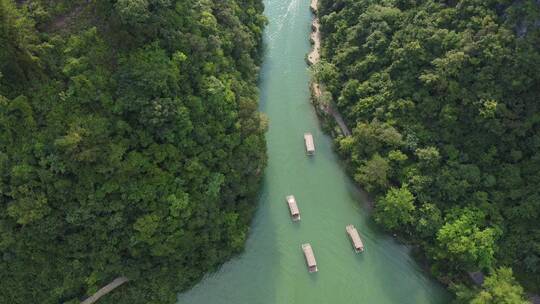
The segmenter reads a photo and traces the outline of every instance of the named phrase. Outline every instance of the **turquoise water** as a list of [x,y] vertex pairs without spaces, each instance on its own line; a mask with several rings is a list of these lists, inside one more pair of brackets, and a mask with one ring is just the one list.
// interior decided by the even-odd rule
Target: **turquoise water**
[[[406,247],[398,244],[389,236],[378,230],[369,217],[364,199],[345,173],[332,149],[332,140],[320,130],[317,118],[309,101],[309,75],[304,59],[310,48],[309,37],[311,17],[308,0],[267,0],[265,13],[270,22],[265,35],[266,53],[261,75],[261,110],[270,118],[270,127],[267,135],[269,162],[257,212],[254,219],[244,253],[226,264],[215,273],[210,274],[191,290],[179,296],[178,304],[248,304],[378,303],[449,303],[449,297],[445,290],[420,270],[410,256]],[[345,232],[346,224],[354,224],[361,234],[366,250],[361,254],[355,254]],[[319,273],[308,273],[300,245],[306,242],[311,243],[318,263]],[[301,213],[301,221],[292,223],[284,196],[289,194],[295,194]],[[317,150],[314,157],[306,157],[303,142],[303,134],[307,131],[313,133]]]

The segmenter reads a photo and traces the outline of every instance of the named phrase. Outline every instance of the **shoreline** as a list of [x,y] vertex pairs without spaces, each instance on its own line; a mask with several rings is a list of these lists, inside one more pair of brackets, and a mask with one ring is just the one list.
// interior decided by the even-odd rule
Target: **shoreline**
[[[342,116],[338,111],[331,103],[327,105],[322,105],[319,101],[323,94],[323,89],[322,85],[316,82],[312,81],[310,87],[312,97],[312,101],[316,108],[317,112],[321,112],[325,116],[333,116],[334,122],[338,125],[342,136],[350,136],[351,132],[347,126]],[[320,22],[317,15],[318,11],[318,0],[311,0],[310,8],[314,16],[311,27],[312,31],[310,35],[310,40],[312,44],[312,48],[307,57],[307,61],[309,66],[316,64],[320,61],[321,36],[320,31]]]
[[[324,93],[324,86],[312,79],[310,85],[311,99],[317,113],[322,120],[323,126],[326,124],[329,128],[329,131],[334,140],[343,137],[351,136],[351,132],[348,128],[339,112],[333,104],[333,100],[328,104],[321,103],[320,100]],[[321,56],[320,52],[321,46],[320,21],[318,15],[318,0],[311,0],[310,7],[312,14],[314,15],[311,27],[310,40],[312,44],[312,48],[306,59],[309,66],[316,64],[321,60]],[[392,236],[397,242],[406,246],[411,250],[411,254],[416,250],[421,249],[414,254],[413,258],[418,264],[421,267],[422,271],[443,285],[446,290],[449,290],[450,282],[446,281],[443,277],[437,277],[429,270],[429,264],[424,251],[417,245],[410,243],[407,239],[393,233]],[[363,196],[365,196],[368,210],[373,211],[375,202],[373,198],[366,192],[354,181],[353,182]],[[525,294],[528,302],[532,304],[540,304],[540,295],[535,293],[530,292]],[[337,131],[336,124],[339,128],[340,134]],[[343,166],[344,170],[348,170],[346,166]],[[349,177],[353,176],[348,172]]]
[[319,19],[317,15],[318,11],[318,0],[311,0],[310,8],[314,16],[311,27],[312,31],[310,35],[310,39],[313,45],[311,52],[308,55],[308,63],[311,65],[318,63],[320,60],[320,47],[321,43],[320,30],[320,24]]

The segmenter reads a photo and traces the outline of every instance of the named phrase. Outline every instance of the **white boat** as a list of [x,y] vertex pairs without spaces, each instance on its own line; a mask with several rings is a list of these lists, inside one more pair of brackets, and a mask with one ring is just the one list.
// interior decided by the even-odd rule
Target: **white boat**
[[302,247],[308,268],[309,273],[317,272],[318,270],[317,264],[315,258],[311,245],[308,243],[304,243],[306,244],[302,244]]
[[300,213],[295,197],[292,195],[288,195],[286,198],[287,204],[288,204],[293,221],[299,221],[300,219]]
[[352,224],[346,226],[346,231],[350,238],[353,246],[355,250],[357,253],[365,251],[364,250],[364,246],[359,234],[356,228]]
[[315,152],[315,148],[313,136],[311,133],[304,133],[304,139],[306,151],[308,155],[313,155]]

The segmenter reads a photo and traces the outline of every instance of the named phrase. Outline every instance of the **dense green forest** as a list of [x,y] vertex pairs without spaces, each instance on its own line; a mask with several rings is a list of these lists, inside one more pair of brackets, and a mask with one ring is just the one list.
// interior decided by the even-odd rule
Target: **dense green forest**
[[[435,275],[455,289],[458,302],[485,303],[524,303],[524,290],[538,292],[540,281],[540,7],[539,1],[471,0],[440,1],[426,0],[320,0],[320,13],[323,41],[321,63],[314,67],[315,79],[322,82],[353,132],[352,136],[337,136],[337,148],[346,160],[355,180],[375,197],[374,219],[421,250]],[[467,272],[482,271],[488,276],[481,288],[467,287]]]
[[0,0],[0,303],[78,303],[118,276],[126,276],[130,282],[101,299],[100,303],[174,303],[178,291],[188,288],[205,273],[242,250],[266,158],[264,135],[268,123],[257,110],[258,93],[256,85],[261,53],[262,29],[266,23],[261,0],[78,0],[74,1],[32,0],[24,1]]

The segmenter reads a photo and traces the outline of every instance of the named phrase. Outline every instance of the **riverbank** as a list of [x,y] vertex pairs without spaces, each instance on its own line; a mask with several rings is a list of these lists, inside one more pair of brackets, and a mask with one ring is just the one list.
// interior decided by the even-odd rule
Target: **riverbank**
[[[332,94],[350,126],[356,128],[352,137],[334,137],[347,168],[356,181],[380,199],[374,218],[387,230],[399,233],[399,240],[413,245],[421,254],[422,265],[430,266],[431,273],[445,284],[456,283],[471,285],[471,293],[489,293],[489,286],[473,287],[466,271],[493,268],[484,272],[493,284],[501,284],[497,267],[515,267],[515,275],[507,275],[510,285],[520,286],[514,277],[529,291],[537,290],[540,277],[534,274],[534,266],[524,264],[523,258],[534,256],[534,242],[523,242],[528,244],[520,250],[511,245],[518,240],[534,240],[525,232],[531,230],[531,217],[521,218],[522,214],[508,211],[507,200],[513,201],[522,208],[529,202],[526,197],[514,193],[529,193],[530,185],[520,178],[513,178],[501,172],[510,167],[524,176],[532,173],[526,169],[534,152],[510,160],[515,151],[507,147],[531,148],[528,141],[518,137],[506,140],[516,145],[505,145],[484,123],[485,115],[474,106],[451,107],[458,120],[454,125],[448,125],[446,105],[448,101],[446,91],[431,93],[438,80],[449,76],[442,70],[433,72],[427,81],[417,82],[426,75],[425,66],[406,64],[413,61],[434,62],[447,59],[448,51],[440,52],[436,45],[425,43],[424,28],[429,27],[441,34],[441,40],[467,36],[471,34],[456,25],[438,24],[432,27],[434,21],[460,9],[440,7],[440,11],[428,6],[413,6],[403,11],[403,16],[434,15],[410,27],[410,18],[402,18],[388,27],[383,39],[376,39],[377,51],[373,46],[373,36],[378,37],[378,28],[366,26],[365,20],[379,19],[378,2],[363,1],[361,10],[355,5],[336,5],[321,0],[318,12],[322,37],[319,64],[314,67],[315,76]],[[495,80],[483,89],[487,95],[500,94],[499,104],[512,104],[516,95],[512,88],[500,91],[497,83],[505,81],[498,75],[506,75],[490,59],[484,60],[484,54],[475,54],[476,60],[459,61],[467,68],[455,83],[460,100],[467,100],[476,88],[467,79],[481,80],[490,73]],[[517,54],[514,44],[485,43],[506,50],[512,60],[528,63],[532,54]],[[389,45],[407,48],[407,44],[418,46],[414,55],[399,51],[387,53]],[[500,11],[480,5],[476,13],[480,19]],[[466,53],[474,43],[449,45],[454,52]],[[329,94],[314,92],[314,104],[319,98],[319,105],[327,104]],[[402,209],[405,204],[402,198],[396,199],[395,193],[405,194],[410,198],[409,211]],[[476,239],[480,235],[492,235],[481,244],[467,241]],[[525,121],[531,118],[524,112],[514,114],[516,119]],[[519,103],[534,109],[534,99],[525,99]],[[493,175],[493,183],[486,183],[475,177]],[[498,221],[490,221],[488,214],[504,214]],[[459,24],[475,24],[469,17],[464,17]],[[515,126],[501,122],[500,127],[512,130]],[[488,158],[477,151],[495,151]],[[485,195],[479,200],[473,199],[479,190]],[[513,67],[505,67],[508,76],[514,73]],[[505,27],[507,23],[496,20],[497,26]],[[534,41],[517,36],[525,44]],[[484,256],[473,255],[479,250],[488,254]],[[456,245],[462,246],[462,251],[451,250]],[[472,219],[465,226],[461,220],[465,218]],[[447,236],[450,230],[460,239]],[[390,6],[396,11],[402,10],[399,5]],[[522,74],[532,80],[534,73]],[[502,260],[502,256],[522,258]],[[345,28],[363,30],[347,32]],[[482,28],[478,28],[479,34],[486,31]],[[477,74],[479,70],[491,72]],[[522,127],[530,131],[535,127]],[[485,203],[486,197],[490,203],[488,207]],[[458,189],[457,184],[465,185]]]
[[[336,135],[349,136],[351,133],[343,118],[339,112],[335,107],[330,100],[323,101],[324,87],[313,79],[312,78],[310,87],[311,91],[311,97],[312,101],[315,106],[318,113],[326,124],[328,129],[330,129],[332,135]],[[310,66],[316,64],[320,61],[321,40],[320,25],[320,21],[317,15],[318,13],[318,0],[311,0],[310,7],[311,11],[314,16],[311,27],[312,31],[310,35],[310,40],[313,47],[307,57],[307,61]],[[332,125],[337,125],[341,134],[336,134],[331,130],[334,129]]]
[[319,19],[317,15],[318,11],[318,0],[311,0],[310,8],[312,13],[314,16],[312,23],[312,31],[310,35],[311,42],[313,46],[311,51],[308,56],[308,61],[310,65],[314,64],[320,61],[320,47],[321,43],[320,30],[320,23]]
[[[311,100],[319,117],[323,127],[331,136],[334,140],[338,140],[344,137],[352,135],[341,114],[337,109],[333,101],[331,96],[325,96],[324,85],[316,81],[313,76],[310,83]],[[307,61],[310,66],[314,65],[320,62],[321,58],[321,43],[322,39],[320,31],[320,20],[318,14],[318,0],[311,0],[310,8],[313,15],[310,37],[312,48],[307,57]],[[359,191],[363,194],[366,205],[369,211],[373,211],[375,204],[374,198],[358,184],[354,182]],[[419,264],[425,273],[431,275],[429,269],[429,265],[425,256],[423,253],[415,252],[414,257],[415,261]],[[394,233],[392,236],[398,242],[407,246],[411,245],[405,238]],[[342,159],[343,170],[347,172],[350,177],[354,176],[354,172],[352,171],[350,166],[347,166],[347,161]],[[448,287],[448,283],[441,278],[436,279]],[[414,246],[409,247],[414,249]]]
[[[265,13],[269,21],[265,34],[265,54],[260,77],[260,109],[270,121],[266,136],[268,151],[268,165],[264,173],[264,182],[257,211],[252,224],[244,252],[207,277],[191,290],[179,296],[178,304],[208,304],[254,303],[261,304],[288,303],[302,304],[321,303],[350,303],[355,302],[385,304],[449,304],[448,294],[438,283],[427,277],[410,255],[410,249],[398,243],[374,224],[366,207],[366,200],[346,173],[334,149],[333,139],[321,130],[320,119],[315,115],[310,99],[310,76],[306,67],[307,55],[313,50],[307,39],[310,35],[313,16],[309,10],[310,0],[266,0]],[[361,254],[355,254],[345,230],[347,224],[352,224],[358,229],[366,250]],[[301,247],[302,243],[310,243],[316,257],[319,270],[315,275],[308,272]],[[300,222],[292,223],[285,199],[290,194],[295,195],[302,218]],[[303,138],[305,132],[312,133],[317,151],[313,157],[306,156]]]

